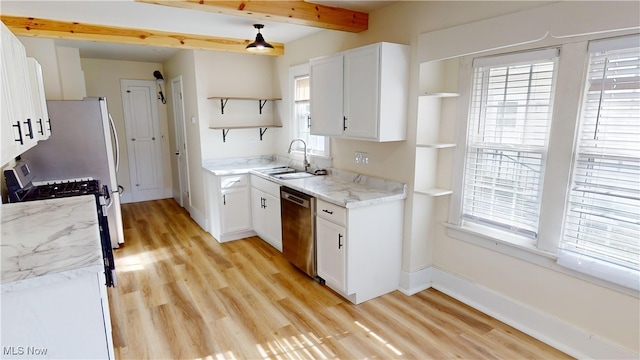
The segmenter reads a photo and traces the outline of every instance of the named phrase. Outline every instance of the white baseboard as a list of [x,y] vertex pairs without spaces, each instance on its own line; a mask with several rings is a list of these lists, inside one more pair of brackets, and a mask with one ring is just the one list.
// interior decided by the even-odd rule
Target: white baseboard
[[[432,287],[464,303],[505,323],[537,339],[574,357],[581,359],[638,359],[638,355],[630,350],[623,348],[611,342],[533,308],[515,301],[489,289],[447,272],[436,268],[429,268],[431,277],[429,282]],[[420,280],[423,286],[426,281],[420,275]],[[412,275],[410,280],[414,280]],[[416,285],[416,289],[421,286]]]
[[165,199],[169,198],[173,198],[173,189],[169,188],[165,188],[164,191],[164,197]]
[[191,218],[204,230],[208,232],[209,230],[209,225],[207,219],[207,217],[202,213],[198,211],[195,207],[189,206],[188,205],[184,207],[189,213]]
[[399,291],[407,295],[412,295],[432,287],[472,307],[497,319],[549,345],[579,359],[638,359],[638,354],[572,325],[560,319],[555,318],[526,305],[517,302],[498,293],[470,281],[437,268],[429,267],[412,273],[402,272],[401,277]]
[[411,273],[402,271],[401,273],[400,286],[398,290],[406,295],[410,296],[427,289],[431,287],[432,273],[432,267],[427,267]]

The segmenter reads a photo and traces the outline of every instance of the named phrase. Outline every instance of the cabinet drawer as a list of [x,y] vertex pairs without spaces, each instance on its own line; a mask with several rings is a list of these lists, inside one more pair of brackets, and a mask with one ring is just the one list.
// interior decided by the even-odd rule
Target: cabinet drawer
[[220,177],[220,185],[221,189],[225,189],[238,187],[247,186],[248,184],[248,175],[240,174],[242,175],[228,175]]
[[336,224],[346,226],[346,208],[318,199],[316,204],[317,210],[317,215]]
[[265,192],[279,199],[280,199],[280,184],[267,180],[255,175],[251,175],[251,186],[255,188]]

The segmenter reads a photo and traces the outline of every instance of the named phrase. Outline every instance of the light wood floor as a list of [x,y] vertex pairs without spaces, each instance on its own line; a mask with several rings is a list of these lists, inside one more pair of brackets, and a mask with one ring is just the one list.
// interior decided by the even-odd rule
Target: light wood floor
[[562,353],[433,289],[409,297],[397,291],[355,306],[310,279],[287,263],[280,253],[257,237],[220,244],[195,224],[186,212],[171,199],[123,205],[126,245],[115,251],[119,287],[109,289],[116,359],[298,359],[303,358],[326,359],[400,358],[405,359],[490,358],[513,359],[537,359],[569,358]]

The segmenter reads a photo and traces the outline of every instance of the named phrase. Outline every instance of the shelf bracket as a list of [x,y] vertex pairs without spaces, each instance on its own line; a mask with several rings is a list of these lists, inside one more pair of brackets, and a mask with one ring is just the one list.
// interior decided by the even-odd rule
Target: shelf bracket
[[259,102],[259,113],[262,114],[263,107],[265,106],[268,100],[258,100]]
[[226,142],[226,137],[230,129],[222,129],[223,138],[223,142]]
[[224,109],[229,99],[227,98],[224,99],[222,98],[220,99],[221,107],[221,113],[224,114]]
[[263,136],[266,132],[268,128],[265,127],[263,131],[263,128],[259,128],[260,137],[260,141],[264,140],[263,139]]

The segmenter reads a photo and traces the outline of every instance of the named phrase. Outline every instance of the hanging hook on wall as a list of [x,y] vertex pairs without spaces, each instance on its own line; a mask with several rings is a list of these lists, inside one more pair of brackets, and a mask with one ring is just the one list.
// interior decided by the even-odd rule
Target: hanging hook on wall
[[156,79],[156,83],[157,83],[159,88],[158,99],[164,104],[166,104],[166,100],[163,94],[162,89],[162,85],[164,81],[163,77],[160,71],[156,70],[153,74]]

